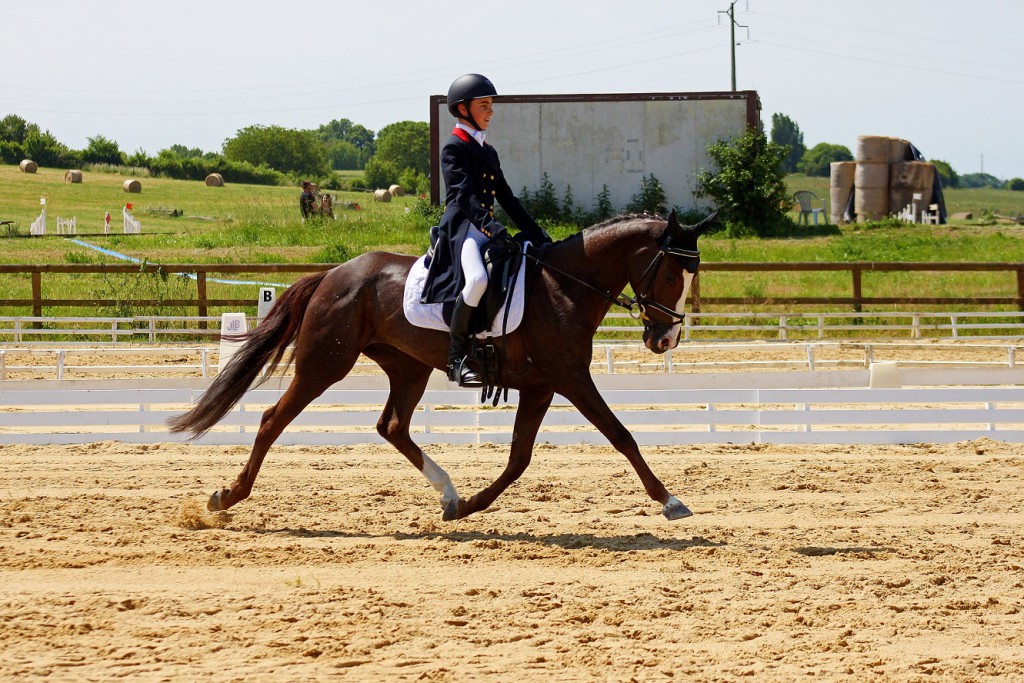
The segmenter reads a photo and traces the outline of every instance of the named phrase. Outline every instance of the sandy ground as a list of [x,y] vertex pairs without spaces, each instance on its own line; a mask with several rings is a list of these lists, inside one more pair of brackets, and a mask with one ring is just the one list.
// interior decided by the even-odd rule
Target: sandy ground
[[[250,499],[219,516],[204,512],[208,493],[235,479],[248,449],[103,443],[65,447],[0,446],[0,675],[6,680],[417,680],[438,681],[817,680],[964,681],[1024,679],[1024,498],[1024,446],[981,441],[944,446],[871,447],[721,446],[648,450],[648,461],[696,515],[675,523],[663,519],[622,457],[607,447],[538,448],[532,467],[488,512],[452,523],[441,522],[437,495],[411,466],[388,447],[274,448]],[[467,496],[498,475],[506,454],[500,447],[428,447]]]

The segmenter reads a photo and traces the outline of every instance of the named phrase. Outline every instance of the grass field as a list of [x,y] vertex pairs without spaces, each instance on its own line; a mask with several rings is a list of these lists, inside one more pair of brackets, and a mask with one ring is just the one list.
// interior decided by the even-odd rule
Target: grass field
[[[0,220],[16,220],[20,237],[2,240],[1,264],[117,263],[114,257],[52,234],[39,238],[24,237],[40,208],[39,197],[47,197],[48,232],[55,233],[55,218],[76,216],[80,241],[154,263],[338,263],[371,249],[419,255],[427,248],[427,222],[413,197],[397,198],[389,204],[374,203],[369,193],[335,192],[337,220],[302,223],[297,210],[299,188],[231,185],[213,189],[199,182],[145,177],[141,194],[123,193],[124,176],[87,172],[83,184],[66,184],[61,170],[41,168],[37,174],[22,174],[16,166],[0,166]],[[1024,262],[1024,227],[987,218],[937,227],[878,224],[800,228],[784,239],[730,239],[714,235],[701,239],[702,257],[709,262],[896,261],[955,262],[959,261]],[[822,273],[708,273],[701,278],[703,296],[849,296],[849,275]],[[880,296],[1013,295],[1017,286],[1012,275],[954,272],[943,275],[924,273],[872,275],[865,280],[865,294]],[[1024,213],[1024,193],[1001,190],[974,189],[946,191],[948,210],[1013,215]],[[108,298],[136,287],[125,278],[67,277],[47,277],[42,295],[66,298]],[[0,283],[9,298],[30,297],[27,277],[0,276]],[[142,221],[142,235],[124,236],[121,232],[121,207],[131,201],[134,215]],[[790,190],[809,189],[827,198],[827,179],[790,176]],[[187,282],[162,282],[164,298],[187,298],[194,285]],[[250,297],[249,287],[226,285],[210,297]],[[561,239],[576,229],[570,226],[551,226],[553,237]],[[103,216],[108,210],[112,217],[112,235],[102,236]]]

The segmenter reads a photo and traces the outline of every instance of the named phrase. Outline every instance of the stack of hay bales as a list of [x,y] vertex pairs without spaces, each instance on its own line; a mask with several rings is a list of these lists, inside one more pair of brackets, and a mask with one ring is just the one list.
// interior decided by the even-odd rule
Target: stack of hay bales
[[844,222],[844,214],[852,190],[854,186],[856,162],[851,161],[831,162],[830,167],[830,213],[832,225],[838,225]]
[[26,173],[31,173],[33,174],[37,172],[37,164],[33,161],[29,159],[21,160],[19,167],[21,172]]
[[378,189],[374,191],[374,201],[386,203],[391,201],[392,195],[390,191],[386,189]]
[[83,183],[83,172],[80,170],[69,170],[65,172],[64,179],[66,183]]
[[860,222],[879,220],[889,215],[900,211],[910,204],[913,193],[921,193],[927,198],[931,198],[932,186],[935,175],[934,165],[925,162],[907,161],[911,157],[910,143],[903,139],[881,136],[859,136],[856,149],[855,162],[837,162],[830,165],[830,181],[831,218],[835,224],[843,222],[843,215],[851,190],[855,190],[854,205],[855,221]]
[[142,188],[140,181],[134,179],[124,180],[123,187],[123,191],[127,193],[140,193]]
[[891,138],[878,136],[859,136],[855,156],[857,164],[855,171],[855,211],[857,222],[865,222],[871,220],[879,220],[885,217],[888,211],[889,164],[891,145]]
[[224,187],[224,180],[222,175],[218,173],[210,173],[205,179],[205,185],[209,187]]

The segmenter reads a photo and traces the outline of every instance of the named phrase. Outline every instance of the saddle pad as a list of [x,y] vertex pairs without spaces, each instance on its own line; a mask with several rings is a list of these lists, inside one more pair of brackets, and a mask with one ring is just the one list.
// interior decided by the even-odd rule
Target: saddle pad
[[[449,327],[444,320],[442,311],[443,303],[422,304],[420,301],[428,271],[423,256],[414,263],[405,284],[403,303],[403,311],[408,321],[415,326],[443,331],[448,331]],[[501,336],[506,307],[510,307],[505,333],[511,333],[520,325],[523,316],[525,296],[525,270],[526,258],[521,263],[514,290],[512,291],[511,302],[507,299],[497,313],[490,330],[477,334],[476,338],[483,338]]]

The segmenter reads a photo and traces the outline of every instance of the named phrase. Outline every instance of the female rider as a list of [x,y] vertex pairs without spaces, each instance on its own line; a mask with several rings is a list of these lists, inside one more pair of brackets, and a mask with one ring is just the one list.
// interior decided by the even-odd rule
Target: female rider
[[490,80],[480,74],[467,74],[456,79],[449,88],[447,102],[448,110],[458,121],[441,153],[441,170],[446,186],[445,211],[439,225],[439,233],[430,265],[422,299],[423,303],[452,302],[450,329],[451,337],[447,368],[448,378],[465,387],[479,387],[484,381],[467,357],[473,315],[487,288],[487,276],[480,248],[490,239],[500,236],[507,229],[495,219],[495,201],[499,203],[516,225],[536,244],[552,241],[523,207],[510,188],[501,170],[497,152],[486,141],[486,132],[493,113],[493,100],[498,94]]

